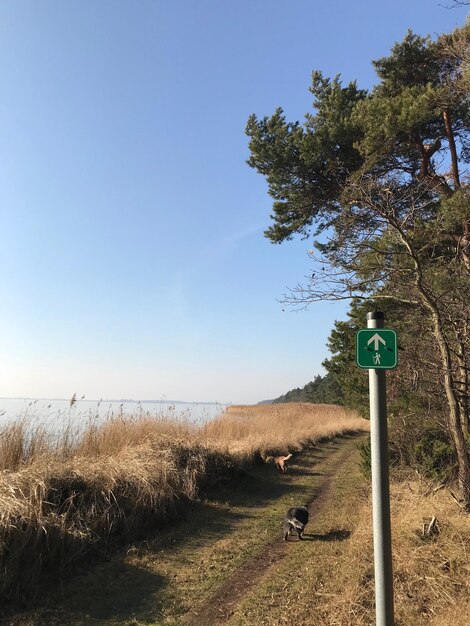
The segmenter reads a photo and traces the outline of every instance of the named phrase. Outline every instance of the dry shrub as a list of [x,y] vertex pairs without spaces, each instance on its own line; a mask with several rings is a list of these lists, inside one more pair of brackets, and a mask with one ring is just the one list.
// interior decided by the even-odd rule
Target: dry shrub
[[126,538],[138,535],[164,521],[168,515],[173,513],[179,503],[194,499],[201,483],[207,481],[207,476],[215,466],[220,475],[231,464],[230,460],[201,446],[158,438],[139,445],[130,446],[111,456],[77,457],[64,461],[50,457],[46,464],[43,459],[17,472],[11,473],[4,472],[0,479],[0,567],[5,574],[0,581],[0,597],[17,598],[26,592],[38,591],[48,577],[56,577],[72,565],[97,551],[106,550],[110,541],[124,534]]
[[[460,510],[447,492],[441,491],[432,496],[425,498],[420,492],[419,482],[392,483],[391,491],[395,616],[396,626],[414,626],[422,624],[438,626],[467,626],[470,606],[470,566],[469,561],[470,539],[470,517]],[[330,600],[321,607],[323,624],[331,626],[336,625],[366,626],[374,622],[374,581],[371,516],[371,501],[367,502],[358,513],[357,527],[348,544],[344,559],[348,564],[334,582],[335,589],[327,589]],[[431,519],[433,515],[437,517],[441,533],[428,537],[422,537],[422,519]]]

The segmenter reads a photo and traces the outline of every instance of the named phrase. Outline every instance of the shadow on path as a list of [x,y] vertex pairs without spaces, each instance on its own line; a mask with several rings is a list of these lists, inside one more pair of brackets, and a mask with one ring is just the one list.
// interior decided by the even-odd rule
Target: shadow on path
[[351,535],[351,531],[344,529],[339,529],[335,530],[332,530],[325,534],[316,534],[304,533],[302,540],[313,541],[331,542],[334,541],[343,541],[349,539]]
[[[193,552],[235,532],[239,523],[250,518],[256,518],[261,510],[287,493],[294,494],[303,489],[287,476],[277,474],[272,466],[261,466],[241,473],[238,478],[207,493],[204,500],[194,502],[175,515],[173,524],[157,530],[144,541],[139,541],[105,561],[84,568],[81,574],[64,583],[62,588],[53,591],[43,598],[45,604],[38,603],[34,608],[39,612],[34,624],[57,626],[65,624],[71,625],[113,624],[124,620],[147,619],[148,614],[153,617],[164,610],[161,597],[166,587],[174,583],[173,579],[155,573],[145,568],[145,564],[161,554],[162,550],[185,549],[185,544],[190,545]],[[129,556],[138,555],[137,561],[129,564]],[[298,475],[309,474],[307,470],[298,470]]]

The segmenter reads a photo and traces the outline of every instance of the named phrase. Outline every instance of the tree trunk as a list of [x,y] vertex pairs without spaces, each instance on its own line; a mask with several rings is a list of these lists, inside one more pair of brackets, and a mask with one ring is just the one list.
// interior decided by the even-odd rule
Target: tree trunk
[[427,296],[426,298],[426,304],[431,313],[434,329],[434,334],[437,341],[442,362],[444,379],[444,386],[449,409],[448,420],[448,426],[454,448],[457,456],[458,464],[458,483],[465,510],[470,512],[470,459],[467,450],[466,443],[463,431],[460,407],[452,377],[450,352],[447,340],[444,334],[439,312],[437,308]]
[[415,266],[415,285],[422,299],[423,304],[430,313],[433,325],[433,333],[438,345],[444,380],[444,387],[449,410],[447,421],[450,436],[457,457],[458,467],[458,482],[464,509],[470,513],[470,456],[468,452],[463,429],[463,423],[458,395],[452,372],[452,360],[449,344],[444,332],[441,314],[437,302],[424,285],[422,268],[419,259],[405,233],[398,223],[394,221],[392,225],[400,236]]
[[455,189],[460,188],[460,184],[458,164],[458,159],[454,136],[449,112],[446,108],[442,113],[446,132],[449,144],[449,148],[451,156],[452,166],[452,173],[454,181]]
[[456,356],[458,364],[459,374],[459,401],[463,433],[466,440],[468,440],[469,436],[469,382],[468,369],[465,358],[465,349],[462,341],[460,341]]
[[417,146],[420,152],[420,170],[418,177],[427,188],[433,190],[443,197],[449,197],[455,192],[449,185],[444,177],[436,174],[432,166],[432,157],[441,147],[441,140],[437,139],[432,145],[424,145],[420,139],[417,143]]
[[470,271],[470,219],[464,222],[463,229],[463,235],[460,242],[461,252],[462,259],[467,271]]

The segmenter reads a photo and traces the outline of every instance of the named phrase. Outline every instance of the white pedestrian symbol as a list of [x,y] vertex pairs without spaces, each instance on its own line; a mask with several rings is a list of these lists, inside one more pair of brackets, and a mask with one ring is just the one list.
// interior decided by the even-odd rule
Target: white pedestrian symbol
[[374,354],[373,360],[374,364],[379,365],[380,363],[380,355],[378,352]]

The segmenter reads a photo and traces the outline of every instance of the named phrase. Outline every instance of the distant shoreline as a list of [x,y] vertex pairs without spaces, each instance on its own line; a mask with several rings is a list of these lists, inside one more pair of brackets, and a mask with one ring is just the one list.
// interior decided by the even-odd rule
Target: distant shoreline
[[[213,402],[199,401],[165,400],[160,399],[148,400],[120,399],[95,399],[81,398],[76,401],[77,403],[83,400],[87,402],[105,403],[109,402],[116,403],[131,403],[140,404],[151,403],[155,404],[159,403],[164,404],[176,404],[207,405],[211,405],[215,406],[220,405],[230,405],[231,403],[212,401]],[[18,400],[33,401],[64,402],[70,402],[70,398],[47,398],[39,397],[41,398],[29,397],[0,397],[0,400]]]

